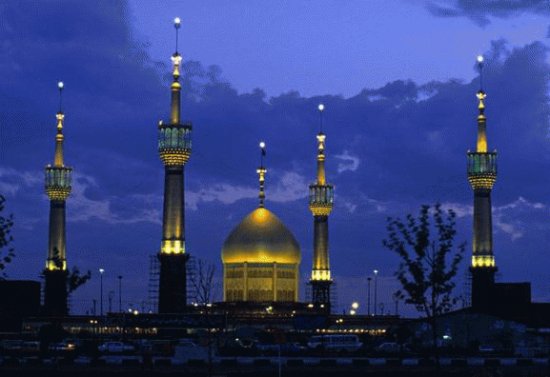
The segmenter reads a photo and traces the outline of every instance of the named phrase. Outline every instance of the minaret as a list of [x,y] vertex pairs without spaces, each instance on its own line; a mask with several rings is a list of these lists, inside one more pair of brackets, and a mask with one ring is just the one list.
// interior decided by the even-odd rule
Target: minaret
[[482,79],[483,56],[478,56],[477,60],[480,72],[480,89],[476,95],[478,100],[477,133],[477,147],[476,152],[468,152],[468,179],[474,192],[474,201],[472,255],[471,267],[472,279],[471,304],[474,309],[485,310],[490,307],[491,292],[494,285],[494,278],[496,267],[493,251],[492,236],[492,217],[491,192],[497,176],[497,151],[488,152],[486,130],[485,103],[486,94],[483,90]]
[[71,181],[72,169],[64,165],[63,150],[63,143],[64,139],[63,130],[64,114],[62,110],[62,92],[64,85],[62,81],[58,83],[60,99],[59,111],[56,115],[57,127],[54,161],[53,165],[47,165],[45,169],[45,189],[50,201],[49,236],[48,251],[46,265],[44,272],[45,284],[44,307],[46,314],[62,316],[67,314],[67,287],[66,283],[67,275],[65,223],[65,202],[71,191]]
[[327,312],[330,312],[330,287],[332,283],[330,270],[328,242],[328,217],[332,210],[334,197],[333,190],[333,186],[326,183],[325,164],[325,144],[326,136],[322,130],[322,114],[324,110],[324,105],[320,104],[318,108],[320,116],[320,131],[317,137],[318,146],[317,163],[317,181],[309,186],[309,207],[314,217],[313,258],[313,262],[311,279],[309,283],[311,285],[312,303]]
[[180,117],[180,98],[181,86],[179,82],[180,72],[180,66],[182,58],[177,49],[178,33],[181,21],[176,17],[174,24],[176,31],[176,51],[171,58],[173,65],[173,81],[171,85],[171,106],[170,119],[168,123],[159,122],[158,131],[159,140],[158,147],[160,157],[165,167],[165,178],[162,241],[159,255],[160,267],[159,299],[158,308],[159,313],[181,313],[185,311],[186,305],[186,264],[188,257],[185,246],[184,207],[184,166],[191,155],[191,133],[192,125],[188,123],[182,123]]

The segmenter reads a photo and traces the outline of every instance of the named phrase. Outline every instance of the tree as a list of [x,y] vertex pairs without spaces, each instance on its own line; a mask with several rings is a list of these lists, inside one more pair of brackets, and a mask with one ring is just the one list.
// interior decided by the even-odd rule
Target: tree
[[13,213],[6,216],[2,214],[5,208],[5,197],[0,194],[0,280],[4,280],[7,276],[5,272],[5,269],[15,256],[14,248],[10,246],[13,240],[13,236],[11,235],[11,231],[14,224],[13,219]]
[[77,266],[73,266],[72,270],[67,274],[67,292],[68,298],[75,291],[89,280],[91,279],[91,271],[89,270],[84,274],[82,274]]
[[210,314],[213,285],[213,280],[216,270],[215,265],[209,262],[199,259],[197,263],[196,273],[191,278],[191,282],[195,291],[198,305],[201,306],[201,312],[205,321],[207,333],[208,361],[208,376],[212,376],[213,364],[213,347],[212,330],[213,324]]
[[199,259],[197,262],[197,267],[196,272],[191,278],[191,282],[196,293],[197,303],[202,306],[208,307],[211,301],[213,288],[213,280],[215,273],[216,268],[213,264],[203,260]]
[[[91,279],[91,271],[89,270],[83,275],[80,270],[77,266],[73,266],[72,270],[68,271],[62,271],[65,275],[67,298],[67,302],[70,297],[72,293]],[[60,255],[59,249],[56,247],[54,247],[52,260],[55,266],[60,270],[63,268],[64,263]],[[45,269],[40,277],[44,278],[46,270]]]
[[387,222],[388,237],[382,243],[387,249],[398,254],[401,261],[395,274],[401,285],[401,289],[396,292],[396,296],[408,303],[414,305],[417,310],[425,315],[432,330],[432,343],[436,361],[439,365],[437,349],[437,333],[436,318],[442,314],[449,311],[456,304],[458,299],[452,295],[455,284],[454,280],[466,246],[465,241],[455,248],[454,241],[456,233],[456,213],[451,209],[444,211],[439,203],[434,205],[432,210],[429,205],[422,205],[418,217],[408,214],[405,221],[398,218],[388,217]]

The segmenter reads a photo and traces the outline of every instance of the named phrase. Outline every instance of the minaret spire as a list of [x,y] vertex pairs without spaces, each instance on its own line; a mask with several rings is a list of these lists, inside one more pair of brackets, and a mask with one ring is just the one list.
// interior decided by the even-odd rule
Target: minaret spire
[[476,94],[478,101],[477,130],[477,145],[476,152],[468,152],[468,179],[474,192],[473,238],[472,245],[472,259],[470,268],[472,273],[472,305],[474,309],[485,310],[490,307],[496,265],[493,252],[492,233],[492,217],[491,192],[497,177],[497,151],[488,152],[486,129],[485,102],[486,96],[482,86],[482,70],[484,60],[482,56],[478,56],[477,61],[480,73],[480,89]]
[[181,19],[177,16],[174,20],[174,25],[176,33],[176,46],[175,51],[171,58],[173,65],[173,81],[171,85],[171,124],[180,124],[180,102],[181,86],[179,82],[180,72],[180,65],[182,60],[182,56],[178,53],[178,41],[179,29],[181,26]]
[[58,84],[59,94],[59,110],[57,114],[54,161],[53,165],[47,165],[45,171],[45,189],[50,201],[49,235],[47,259],[44,273],[45,279],[44,299],[45,313],[51,315],[65,315],[67,311],[67,299],[66,276],[67,272],[66,251],[65,212],[65,203],[71,191],[71,184],[72,168],[64,166],[63,145],[64,138],[63,131],[64,114],[62,110],[62,91],[65,85],[60,80]]
[[480,88],[476,95],[478,102],[478,114],[477,118],[478,128],[477,143],[477,147],[476,151],[479,153],[486,153],[488,149],[487,143],[486,128],[486,118],[484,113],[485,109],[485,105],[484,102],[487,94],[483,90],[482,81],[483,65],[484,59],[482,55],[478,55],[477,59],[480,81]]
[[317,185],[325,185],[326,183],[325,164],[324,166],[325,157],[324,152],[326,135],[322,131],[322,125],[323,121],[322,116],[324,109],[324,104],[319,104],[318,109],[320,116],[320,130],[317,136],[318,145],[317,166]]
[[316,137],[318,145],[317,158],[317,171],[316,182],[310,185],[309,207],[314,217],[313,256],[313,262],[311,279],[309,283],[312,290],[312,298],[313,304],[323,311],[330,312],[330,287],[332,283],[331,276],[329,258],[328,231],[328,217],[332,210],[334,197],[333,190],[333,186],[326,183],[325,160],[325,144],[326,136],[322,130],[323,112],[325,108],[324,104],[319,104],[318,109],[320,117],[320,123],[319,132]]
[[63,143],[64,139],[63,132],[63,127],[64,115],[62,111],[62,92],[65,84],[61,81],[58,82],[59,96],[59,110],[56,115],[57,123],[56,145],[55,149],[54,162],[54,166],[58,167],[62,167],[64,165],[63,156]]
[[267,170],[264,166],[263,161],[266,154],[266,146],[265,142],[261,141],[259,145],[261,151],[260,162],[260,167],[256,170],[259,177],[259,207],[264,209],[265,195],[265,175]]
[[180,17],[175,17],[174,24],[176,35],[176,49],[171,58],[173,65],[173,80],[170,87],[171,93],[170,121],[165,123],[161,121],[158,126],[158,151],[165,168],[164,202],[163,213],[163,224],[161,246],[159,255],[160,263],[159,300],[158,309],[160,313],[181,313],[185,311],[187,302],[186,291],[186,262],[189,256],[186,252],[184,211],[185,207],[184,184],[184,167],[191,155],[191,135],[192,127],[191,123],[181,121],[180,112],[180,102],[181,86],[179,81],[180,75],[180,66],[182,58],[178,51],[178,35],[181,24]]

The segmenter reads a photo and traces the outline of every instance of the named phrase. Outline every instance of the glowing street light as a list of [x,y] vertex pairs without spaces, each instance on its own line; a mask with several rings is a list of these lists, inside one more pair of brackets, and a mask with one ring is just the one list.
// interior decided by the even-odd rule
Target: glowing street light
[[479,64],[482,64],[484,62],[484,58],[483,55],[478,55],[476,59]]
[[103,316],[103,273],[106,271],[102,268],[99,269],[100,277],[100,316]]
[[376,268],[374,271],[373,269],[374,277],[374,314],[376,317],[377,311],[377,276],[379,271]]
[[359,307],[359,303],[357,302],[353,302],[351,305],[352,309],[357,310]]

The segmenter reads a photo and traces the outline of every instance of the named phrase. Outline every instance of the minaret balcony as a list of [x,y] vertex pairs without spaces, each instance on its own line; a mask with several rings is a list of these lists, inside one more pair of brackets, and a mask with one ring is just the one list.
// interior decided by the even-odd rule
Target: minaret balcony
[[191,146],[192,148],[191,135],[192,126],[190,123],[182,124],[163,124],[159,124],[158,141],[158,148],[160,157],[165,165],[184,165],[188,160],[191,154]]
[[495,259],[493,255],[473,255],[472,258],[472,268],[495,268],[496,264],[495,263]]
[[67,263],[65,259],[61,259],[57,258],[58,259],[48,259],[46,263],[46,270],[51,271],[66,271],[67,269]]
[[495,152],[482,153],[478,152],[468,152],[468,165],[467,167],[468,179],[471,185],[474,190],[479,189],[491,190],[496,180],[497,174],[497,153]]
[[331,275],[330,270],[313,270],[312,273],[311,277],[311,281],[331,281]]
[[309,186],[309,207],[314,216],[328,216],[332,210],[333,206],[334,198],[334,189],[332,185],[318,185],[314,184]]
[[72,187],[72,169],[68,167],[60,166],[53,166],[49,165],[46,167],[45,182],[45,186],[46,192],[50,200],[65,200],[69,195],[71,191]]

